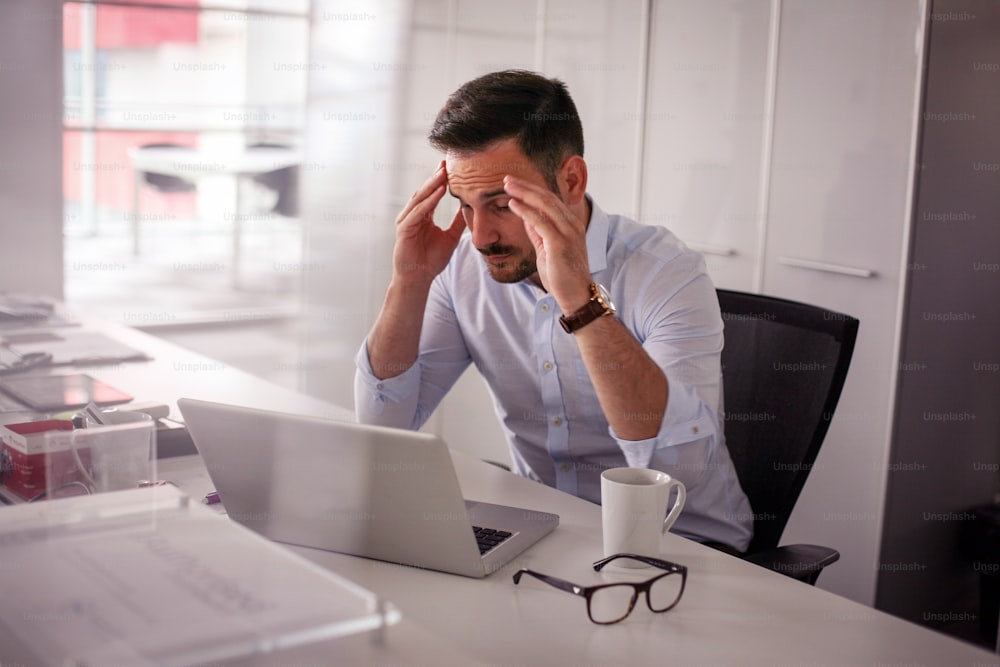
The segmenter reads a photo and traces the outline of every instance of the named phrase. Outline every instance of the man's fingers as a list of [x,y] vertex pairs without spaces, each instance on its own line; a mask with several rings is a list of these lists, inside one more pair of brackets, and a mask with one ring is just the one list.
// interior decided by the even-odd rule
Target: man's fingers
[[467,225],[465,217],[460,208],[456,213],[450,225],[446,231],[447,235],[457,242]]
[[517,199],[511,199],[508,204],[511,209],[524,222],[525,228],[530,240],[538,249],[547,234],[557,233],[557,228],[553,223],[550,217],[543,211],[532,207]]
[[428,220],[432,221],[434,210],[444,195],[446,188],[445,184],[440,184],[436,188],[420,199],[413,202],[408,211],[404,210],[397,221],[397,225],[415,224],[419,224],[423,221]]
[[397,219],[397,223],[401,222],[416,206],[433,194],[440,187],[446,183],[446,176],[444,162],[442,161],[438,166],[434,173],[415,191]]
[[528,236],[529,240],[533,245],[537,252],[543,249],[544,245],[544,237],[539,233],[538,229],[534,223],[529,221],[525,221],[525,230]]
[[580,224],[566,207],[564,203],[552,192],[539,186],[521,180],[508,175],[504,179],[504,189],[513,199],[509,202],[515,212],[523,218],[528,215],[532,215],[532,221],[541,228],[554,228],[567,235],[580,231]]
[[504,177],[504,188],[507,193],[529,205],[536,208],[548,208],[554,205],[562,203],[555,193],[536,184],[530,183],[509,175]]
[[535,227],[540,225],[545,227],[547,220],[542,212],[528,205],[521,200],[512,198],[508,204],[512,211],[526,223],[526,226]]

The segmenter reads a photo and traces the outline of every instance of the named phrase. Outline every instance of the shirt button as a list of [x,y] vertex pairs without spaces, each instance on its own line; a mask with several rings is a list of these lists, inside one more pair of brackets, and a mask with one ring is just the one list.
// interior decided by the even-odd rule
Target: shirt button
[[562,419],[558,417],[556,417],[551,420],[552,425],[559,427],[562,423]]
[[549,361],[547,361],[543,363],[543,369],[546,371],[551,371],[554,367],[553,363]]
[[375,386],[378,390],[382,390],[384,387],[383,383],[379,383]]
[[550,306],[546,303],[547,304],[542,304],[540,307],[543,312],[548,312],[550,308]]
[[564,472],[566,472],[570,470],[570,465],[567,463],[563,463],[560,465],[560,469]]
[[692,427],[692,433],[697,434],[699,433],[699,429],[697,426],[693,426],[695,427]]

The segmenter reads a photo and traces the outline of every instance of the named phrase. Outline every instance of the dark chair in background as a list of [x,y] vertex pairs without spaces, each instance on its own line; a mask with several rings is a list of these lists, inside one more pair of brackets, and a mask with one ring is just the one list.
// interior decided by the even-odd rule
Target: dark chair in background
[[[133,215],[132,224],[133,254],[137,257],[140,253],[140,230],[139,199],[141,186],[145,186],[162,193],[184,193],[196,191],[196,184],[179,176],[151,171],[140,171],[137,175],[135,186],[133,197]],[[157,149],[174,149],[188,151],[191,147],[173,143],[151,143],[140,145],[140,149],[152,148]]]
[[[192,182],[178,176],[153,172],[143,172],[143,180],[144,184],[159,192],[167,193],[188,192],[195,191],[196,185]],[[152,143],[140,145],[140,148],[158,148],[185,150],[190,150],[190,147],[172,143]]]
[[[299,166],[290,166],[252,176],[253,181],[270,189],[277,193],[277,198],[271,210],[275,213],[288,217],[294,217],[298,215],[299,208],[298,200]],[[289,149],[289,145],[272,143],[256,143],[248,146],[248,150],[274,148]]]
[[778,298],[721,289],[717,291],[725,329],[725,345],[722,354],[726,442],[737,473],[754,512],[754,536],[744,559],[813,585],[824,567],[839,560],[838,550],[816,545],[778,546],[779,540],[821,447],[839,399],[853,353],[859,322],[856,318],[817,307]]

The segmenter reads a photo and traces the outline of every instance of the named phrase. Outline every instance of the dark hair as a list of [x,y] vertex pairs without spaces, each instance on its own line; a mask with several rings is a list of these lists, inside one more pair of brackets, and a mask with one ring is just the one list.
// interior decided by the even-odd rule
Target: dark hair
[[515,138],[519,147],[545,177],[551,188],[556,189],[556,174],[564,159],[571,155],[583,155],[584,145],[582,126],[574,103],[563,82],[555,78],[549,79],[533,72],[522,70],[506,70],[487,74],[464,84],[451,94],[437,116],[428,137],[432,146],[443,151],[451,150],[462,153],[477,152],[502,139]]

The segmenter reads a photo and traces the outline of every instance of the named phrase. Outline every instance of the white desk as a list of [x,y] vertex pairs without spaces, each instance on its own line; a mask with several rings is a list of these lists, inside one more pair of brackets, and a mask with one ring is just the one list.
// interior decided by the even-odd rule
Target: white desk
[[[453,450],[452,454],[466,497],[559,513],[560,527],[509,565],[482,581],[300,547],[288,548],[392,601],[407,618],[435,637],[446,638],[457,650],[490,664],[713,665],[998,665],[998,657],[983,650],[670,534],[664,542],[664,556],[689,567],[686,591],[678,606],[664,614],[651,614],[641,599],[628,619],[614,626],[598,626],[588,621],[584,600],[526,577],[516,587],[510,578],[519,567],[527,567],[585,585],[636,577],[620,570],[594,573],[589,564],[601,556],[600,507],[517,476]],[[198,456],[165,461],[160,470],[161,477],[175,480],[196,496],[212,488]],[[650,570],[637,576],[640,580],[652,575]]]
[[[465,495],[489,502],[500,502],[560,514],[560,527],[505,568],[481,581],[300,547],[290,547],[315,562],[392,601],[401,610],[404,623],[390,630],[384,647],[349,643],[335,650],[323,643],[254,664],[352,664],[538,664],[667,665],[998,665],[997,655],[669,534],[664,543],[664,556],[689,567],[688,585],[679,606],[664,614],[651,614],[641,601],[628,619],[614,626],[597,626],[588,621],[584,600],[527,577],[516,587],[510,577],[517,568],[527,567],[585,585],[633,576],[616,571],[594,573],[589,565],[601,555],[600,509],[596,505],[508,473],[456,451],[452,454]],[[180,395],[338,418],[351,418],[348,410],[280,388],[138,332],[118,327],[103,329],[150,353],[155,361],[86,370],[144,399],[156,398],[172,404]],[[159,478],[174,480],[197,499],[213,488],[197,455],[159,461]]]
[[[351,411],[278,386],[226,365],[131,328],[81,317],[81,327],[110,334],[122,342],[147,352],[153,360],[118,364],[35,369],[32,373],[54,373],[85,372],[134,394],[137,400],[162,402],[171,407],[171,417],[180,418],[175,399],[185,396],[210,400],[223,398],[248,405],[331,418],[353,419]],[[357,635],[295,648],[275,654],[265,654],[229,661],[224,664],[252,667],[274,667],[278,665],[443,665],[459,667],[480,664],[475,658],[452,645],[446,638],[432,635],[404,616],[400,623],[388,628],[383,643],[373,643],[371,635]],[[16,637],[0,624],[0,665],[31,666],[35,664],[32,656]],[[163,471],[159,478],[170,478],[176,469],[198,472],[200,460],[196,455],[164,460],[157,461]],[[31,417],[30,413],[2,413],[0,419],[4,422],[21,421]],[[194,488],[211,489],[211,481],[205,476],[194,481]],[[17,604],[16,600],[5,599],[0,593],[0,605]],[[5,561],[0,551],[0,568]]]
[[254,176],[301,164],[303,152],[289,148],[269,147],[248,148],[237,151],[224,151],[182,147],[139,147],[131,147],[128,152],[134,170],[133,215],[132,221],[133,253],[138,256],[140,249],[140,230],[139,199],[144,173],[156,173],[179,177],[192,181],[211,175],[227,174],[236,178],[235,212],[232,239],[232,279],[234,287],[239,287],[239,268],[242,250],[242,221],[243,213],[241,193],[243,182]]
[[[123,343],[148,354],[152,360],[112,364],[67,366],[35,369],[32,373],[61,374],[75,372],[87,373],[129,393],[139,402],[160,402],[170,407],[172,418],[181,419],[176,401],[180,396],[205,400],[223,400],[253,407],[305,414],[326,418],[353,420],[353,411],[274,384],[235,368],[132,328],[84,316],[76,316],[81,326],[65,328],[67,334],[77,328],[104,333]],[[23,421],[31,413],[0,413],[0,423]],[[14,333],[8,329],[3,334]]]

